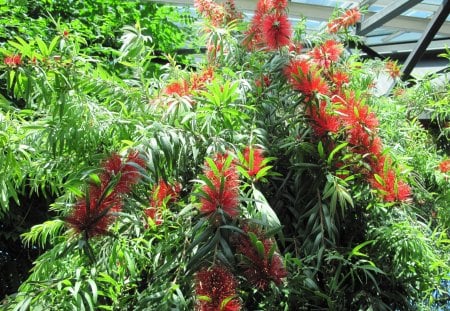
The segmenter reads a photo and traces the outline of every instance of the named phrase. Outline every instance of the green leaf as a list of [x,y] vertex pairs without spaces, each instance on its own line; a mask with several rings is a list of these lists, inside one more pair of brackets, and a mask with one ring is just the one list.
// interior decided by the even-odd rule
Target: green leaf
[[270,227],[280,227],[281,223],[278,217],[267,201],[263,194],[256,188],[254,184],[252,184],[252,191],[255,202],[255,205],[257,209],[267,220]]

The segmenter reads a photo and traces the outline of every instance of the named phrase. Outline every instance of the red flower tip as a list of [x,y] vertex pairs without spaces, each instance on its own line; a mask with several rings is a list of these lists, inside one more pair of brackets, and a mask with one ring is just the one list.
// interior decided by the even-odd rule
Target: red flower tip
[[204,173],[205,177],[209,179],[210,183],[202,186],[201,205],[200,209],[202,213],[209,214],[214,212],[220,208],[232,218],[238,216],[239,212],[239,182],[237,170],[234,163],[228,160],[229,156],[218,154],[213,160],[214,167],[210,167],[209,163],[206,163]]
[[349,9],[344,12],[341,17],[341,25],[346,28],[353,26],[361,19],[361,14],[358,8],[351,8],[353,9]]
[[276,253],[271,253],[274,244],[272,240],[268,238],[264,238],[264,233],[257,228],[251,228],[247,226],[242,229],[248,233],[252,232],[263,245],[263,254],[261,254],[252,242],[249,236],[245,236],[239,240],[236,248],[238,253],[244,256],[244,260],[240,264],[244,275],[249,283],[264,291],[268,286],[272,280],[276,285],[280,285],[285,277],[287,276],[287,272],[283,265],[282,259],[280,255]]
[[231,272],[223,266],[216,265],[214,267],[207,269],[206,268],[199,271],[195,274],[196,284],[195,291],[198,298],[197,301],[196,310],[203,311],[216,311],[220,310],[237,311],[241,309],[241,304],[238,298],[235,298],[237,294],[237,281]]
[[243,155],[245,160],[244,164],[250,177],[255,177],[262,168],[264,167],[263,162],[264,161],[263,150],[259,148],[254,148],[247,146],[244,151]]
[[108,232],[108,226],[112,223],[115,218],[112,213],[120,211],[122,206],[120,199],[116,196],[110,195],[101,200],[101,195],[97,196],[95,192],[91,190],[89,200],[89,208],[87,207],[86,198],[83,198],[78,201],[72,210],[70,215],[66,218],[66,222],[78,233],[85,233],[87,239],[95,236],[104,235]]
[[327,28],[329,33],[336,33],[342,28],[346,29],[350,27],[355,25],[361,18],[361,14],[358,8],[347,9],[341,16],[332,20],[327,24]]
[[319,110],[315,104],[311,105],[307,111],[307,114],[310,118],[312,122],[312,127],[316,136],[321,137],[325,135],[330,132],[333,133],[337,133],[341,128],[341,124],[339,116],[328,111],[327,108],[327,104],[324,100],[320,104]]
[[321,67],[329,68],[333,62],[337,62],[339,60],[340,56],[343,51],[343,45],[338,42],[334,40],[328,40],[321,45],[314,47],[310,54],[315,62]]
[[450,159],[445,159],[447,160],[443,160],[439,165],[439,170],[443,173],[445,173],[450,172]]
[[145,168],[145,162],[139,155],[138,151],[132,151],[128,156],[124,163],[121,158],[118,154],[113,154],[103,163],[104,173],[100,176],[103,186],[106,186],[116,176],[120,175],[115,186],[114,190],[119,193],[128,193],[134,185],[138,183],[140,179],[141,175],[138,168]]
[[392,61],[390,60],[385,63],[385,67],[388,73],[393,79],[397,78],[401,76],[401,70],[399,66],[396,61]]
[[267,46],[271,50],[275,50],[280,48],[286,46],[290,45],[291,41],[292,30],[291,25],[286,15],[274,14],[270,14],[265,16],[262,23],[262,30],[263,38]]
[[14,68],[19,67],[22,63],[22,59],[20,54],[15,55],[9,56],[4,58],[4,64],[8,66],[9,67]]
[[190,95],[190,89],[187,81],[182,80],[184,81],[175,81],[167,85],[166,86],[162,92],[166,95],[171,95],[186,96]]

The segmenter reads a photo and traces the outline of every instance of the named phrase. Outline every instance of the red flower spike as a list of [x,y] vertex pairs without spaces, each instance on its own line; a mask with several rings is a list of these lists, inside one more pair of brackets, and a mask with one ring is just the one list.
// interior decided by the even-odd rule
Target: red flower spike
[[197,301],[196,310],[201,311],[220,311],[224,310],[231,311],[236,311],[241,310],[241,305],[238,298],[235,298],[237,294],[237,283],[235,278],[229,270],[222,266],[215,266],[208,269],[202,269],[195,274],[196,284],[195,291],[198,298]]
[[15,55],[9,56],[4,58],[4,64],[8,66],[9,67],[14,68],[19,67],[22,63],[22,59],[20,54]]
[[353,8],[345,11],[340,18],[340,25],[341,23],[342,27],[347,28],[351,26],[354,26],[361,18],[361,14],[358,8]]
[[254,232],[246,226],[242,229],[246,232],[251,232],[256,235],[256,236],[263,246],[264,254],[260,254],[253,244],[248,236],[246,236],[239,240],[237,247],[237,252],[245,257],[243,262],[240,264],[243,270],[243,274],[249,283],[257,287],[262,290],[266,290],[272,280],[276,285],[280,285],[285,277],[288,275],[283,265],[282,258],[276,253],[270,254],[272,248],[274,244],[271,239],[263,238],[263,234],[260,232]]
[[321,45],[314,47],[310,53],[313,59],[320,67],[329,68],[333,62],[337,62],[339,60],[340,56],[343,51],[343,45],[334,40],[328,40]]
[[312,124],[313,129],[316,136],[321,137],[325,135],[330,132],[333,133],[337,133],[341,128],[341,123],[339,118],[337,115],[329,113],[327,110],[327,104],[325,101],[321,101],[319,109],[317,109],[316,105],[311,105],[307,111],[307,115],[311,118]]
[[447,160],[443,160],[439,165],[439,170],[443,173],[445,173],[450,172],[450,159],[445,159]]
[[201,205],[200,210],[202,213],[209,214],[214,212],[220,208],[232,218],[238,216],[239,212],[238,205],[239,207],[239,182],[237,170],[233,163],[225,165],[227,162],[228,156],[222,154],[218,154],[213,161],[217,172],[206,163],[204,173],[205,177],[209,179],[210,184],[206,184],[201,188],[204,194],[200,201]]
[[117,212],[121,210],[122,205],[121,201],[117,196],[111,195],[105,198],[99,203],[101,196],[96,196],[91,192],[89,199],[89,210],[87,207],[85,198],[83,198],[76,203],[71,213],[66,219],[67,223],[78,233],[82,233],[85,232],[88,239],[95,236],[104,235],[108,232],[108,227],[114,220],[113,212]]
[[336,71],[338,72],[334,72],[331,77],[332,82],[336,85],[336,87],[340,88],[345,84],[349,83],[349,78],[347,74],[341,71]]
[[247,171],[250,177],[255,177],[258,173],[263,167],[262,162],[264,161],[263,150],[258,148],[245,147],[244,154],[243,154],[245,161],[245,166],[247,167]]
[[102,184],[103,188],[102,189],[108,185],[114,177],[120,174],[120,176],[115,186],[114,191],[118,193],[128,193],[134,185],[138,183],[141,176],[138,167],[145,168],[145,161],[139,157],[139,153],[136,151],[134,151],[129,154],[127,159],[124,164],[119,155],[115,154],[111,155],[111,157],[104,162],[103,167],[105,171],[100,177]]
[[271,50],[275,50],[280,48],[286,46],[290,45],[291,41],[292,29],[291,25],[286,15],[274,14],[269,14],[263,18],[262,25],[262,30],[263,38],[267,46]]
[[145,210],[145,213],[148,217],[153,219],[156,225],[160,225],[162,222],[160,210],[163,205],[167,203],[171,203],[175,202],[178,197],[178,195],[181,190],[181,185],[179,184],[172,186],[165,181],[161,179],[158,184],[154,186],[152,190],[152,194],[149,205],[150,207]]
[[167,85],[166,86],[162,92],[166,95],[170,95],[187,96],[191,93],[190,92],[189,86],[187,82],[183,80],[184,81],[176,81],[171,83]]

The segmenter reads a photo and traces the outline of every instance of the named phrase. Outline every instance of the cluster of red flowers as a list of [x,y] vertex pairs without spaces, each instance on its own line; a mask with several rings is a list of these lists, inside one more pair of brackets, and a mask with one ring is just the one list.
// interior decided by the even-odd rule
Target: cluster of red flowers
[[241,310],[241,304],[237,296],[237,281],[231,272],[227,268],[217,265],[207,269],[202,269],[196,273],[196,286],[195,290],[197,297],[197,303],[196,310],[201,311],[236,311]]
[[450,172],[450,159],[445,159],[447,160],[443,160],[439,165],[439,170],[443,173],[445,173]]
[[341,29],[347,29],[350,27],[355,25],[361,18],[361,14],[358,8],[354,8],[346,10],[341,16],[340,16],[332,20],[327,24],[328,32],[331,33],[336,33]]
[[[281,285],[283,279],[287,276],[287,272],[283,264],[281,256],[274,251],[275,247],[274,241],[272,239],[264,237],[264,233],[259,228],[252,228],[246,225],[243,229],[247,234],[244,238],[240,239],[236,248],[237,249],[237,253],[243,255],[243,259],[240,264],[242,271],[242,273],[250,284],[262,290],[266,290],[271,282],[273,282],[277,285]],[[257,247],[249,236],[250,233],[257,239],[257,243],[262,243],[263,250],[258,249]]]
[[20,54],[18,54],[16,55],[8,56],[4,58],[4,64],[8,66],[9,67],[14,68],[19,67],[22,63],[22,59]]
[[287,0],[259,0],[255,14],[253,18],[249,29],[246,34],[245,43],[249,49],[258,48],[266,48],[270,50],[275,50],[285,46],[289,46],[291,43],[292,27],[286,12],[287,6]]
[[239,206],[239,179],[236,167],[230,155],[218,154],[214,157],[212,164],[206,162],[205,164],[204,175],[208,181],[201,189],[201,204],[200,211],[205,214],[210,214],[215,212],[219,209],[221,209],[232,218],[236,218],[239,213],[238,204]]
[[168,95],[188,96],[192,95],[195,91],[203,89],[206,85],[208,83],[212,81],[214,77],[214,71],[212,67],[210,67],[205,70],[199,73],[192,73],[189,80],[181,80],[172,82],[167,85],[162,91],[163,94]]
[[160,225],[162,223],[161,214],[161,207],[165,206],[166,204],[175,202],[177,200],[179,192],[181,191],[181,184],[169,185],[164,179],[160,179],[158,183],[153,187],[149,207],[145,210],[145,214],[154,221],[156,225]]
[[[378,126],[378,120],[375,114],[369,110],[369,107],[360,96],[345,88],[349,81],[349,76],[339,69],[338,63],[343,50],[342,45],[333,40],[327,40],[326,42],[313,48],[308,54],[292,59],[284,69],[285,76],[293,89],[302,93],[305,97],[305,113],[309,118],[315,135],[326,142],[330,134],[344,134],[344,138],[348,143],[351,152],[361,155],[363,160],[372,169],[366,170],[359,168],[355,168],[366,177],[371,186],[379,191],[384,201],[404,201],[410,197],[410,189],[408,185],[399,179],[393,168],[392,161],[387,160],[382,153],[383,148],[381,139],[377,136]],[[314,95],[327,95],[330,100],[326,101]],[[348,14],[349,21],[352,15]]]
[[234,0],[228,0],[223,4],[219,4],[212,0],[195,0],[194,5],[198,12],[205,18],[211,22],[214,27],[219,27],[227,24],[235,20],[242,19],[242,14],[237,11],[235,5]]
[[122,207],[122,196],[130,192],[132,187],[140,180],[141,175],[139,171],[139,167],[145,167],[145,161],[140,157],[138,152],[135,151],[130,153],[124,162],[119,155],[114,154],[103,163],[102,168],[102,172],[99,177],[99,183],[94,183],[90,185],[88,193],[76,203],[71,213],[66,220],[69,226],[79,233],[84,233],[86,238],[90,238],[94,236],[106,234],[109,225],[114,219],[114,213],[119,212]]

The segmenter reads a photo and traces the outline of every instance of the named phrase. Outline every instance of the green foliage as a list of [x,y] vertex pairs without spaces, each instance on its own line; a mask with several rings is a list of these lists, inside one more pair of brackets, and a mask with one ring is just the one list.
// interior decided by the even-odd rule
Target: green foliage
[[[19,2],[6,12],[12,23],[0,31],[2,55],[21,55],[20,65],[1,64],[0,131],[0,217],[6,214],[11,204],[20,205],[28,194],[41,194],[52,198],[52,218],[21,234],[24,244],[45,250],[36,260],[29,276],[15,294],[5,297],[5,310],[51,309],[66,310],[192,310],[203,302],[212,303],[214,297],[198,294],[198,271],[216,265],[224,266],[237,280],[237,293],[220,299],[222,307],[238,302],[244,310],[402,310],[437,307],[435,292],[450,272],[448,258],[449,245],[448,174],[437,169],[445,154],[412,113],[431,108],[444,136],[448,90],[429,98],[432,88],[425,81],[410,92],[419,99],[428,98],[425,107],[403,103],[403,97],[375,98],[369,88],[381,69],[344,53],[332,68],[350,73],[345,89],[362,102],[361,114],[377,113],[380,125],[369,130],[371,136],[383,138],[385,150],[378,157],[357,151],[359,146],[346,136],[349,125],[318,135],[312,111],[324,103],[330,116],[348,117],[334,101],[345,93],[309,94],[292,89],[285,66],[302,55],[283,47],[277,50],[249,50],[242,44],[246,25],[238,20],[216,27],[209,22],[201,39],[209,48],[205,57],[194,65],[183,58],[167,56],[167,66],[154,65],[159,52],[170,53],[182,46],[194,19],[180,9],[151,3],[103,1],[73,3],[73,13],[66,12],[67,1]],[[93,219],[82,219],[115,191],[121,177],[127,178],[124,166],[106,169],[111,154],[128,155],[130,150],[136,150],[144,164],[131,163],[140,181],[128,193],[120,193],[121,208],[108,207]],[[395,173],[403,173],[413,190],[410,200],[383,200],[374,184],[398,183],[382,176],[390,167],[375,172],[374,158],[393,165]],[[107,221],[107,231],[91,238],[85,229],[103,220]],[[322,43],[329,35],[324,31],[303,39],[313,48]],[[103,186],[100,200],[91,205],[89,192]],[[236,215],[226,210],[226,199],[237,200]],[[245,147],[258,147],[265,159],[257,159],[255,150],[246,154]],[[211,211],[202,209],[208,199],[218,205]],[[354,39],[348,31],[335,37]],[[81,225],[68,220],[80,215]],[[225,155],[223,162],[216,162],[216,155]],[[257,174],[248,170],[258,165]],[[104,184],[107,173],[113,176]]]

